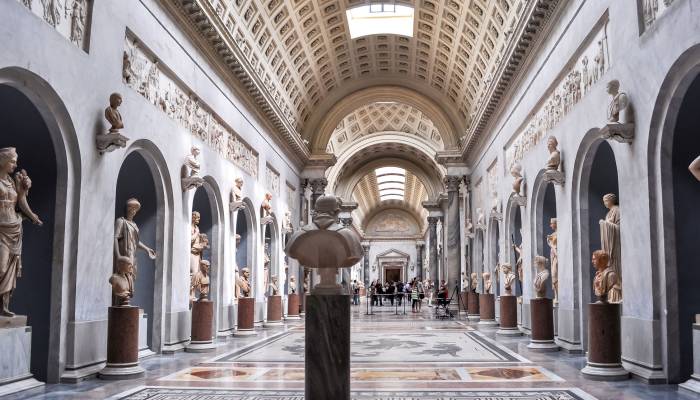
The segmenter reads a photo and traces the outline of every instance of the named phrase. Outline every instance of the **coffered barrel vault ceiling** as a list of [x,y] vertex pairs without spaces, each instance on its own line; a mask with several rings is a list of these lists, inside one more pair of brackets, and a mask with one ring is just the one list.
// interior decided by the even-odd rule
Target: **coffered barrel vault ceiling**
[[370,87],[392,84],[411,88],[419,96],[427,96],[440,105],[449,116],[457,132],[448,132],[461,138],[472,123],[471,118],[485,102],[484,98],[503,71],[502,67],[510,58],[514,43],[521,39],[525,19],[530,19],[539,3],[551,3],[555,0],[396,0],[387,2],[415,7],[414,37],[381,34],[350,39],[345,10],[368,4],[366,0],[167,0],[163,3],[171,6],[193,26],[233,71],[289,145],[307,160],[310,152],[304,141],[313,143],[319,118],[336,103],[354,92]]

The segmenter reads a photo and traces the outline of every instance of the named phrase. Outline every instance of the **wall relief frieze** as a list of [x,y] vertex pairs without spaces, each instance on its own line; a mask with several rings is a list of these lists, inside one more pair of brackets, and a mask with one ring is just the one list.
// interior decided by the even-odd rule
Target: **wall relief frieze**
[[149,102],[155,106],[194,136],[201,140],[224,158],[230,161],[252,177],[258,177],[258,154],[227,126],[223,123],[221,118],[199,99],[183,84],[166,69],[156,58],[140,45],[139,40],[127,34],[125,38],[122,77],[125,84],[139,93]]
[[530,151],[541,142],[582,99],[591,91],[593,86],[602,78],[610,66],[610,58],[607,33],[607,13],[569,62],[562,72],[531,113],[531,117],[522,124],[518,133],[506,148],[506,165],[508,170],[515,163],[520,161]]
[[77,46],[83,50],[88,51],[89,24],[92,11],[92,0],[19,0],[19,2],[29,9],[33,13],[50,25],[58,32]]
[[279,173],[272,168],[268,165],[266,165],[266,187],[272,194],[278,195],[280,190],[280,178]]
[[642,0],[638,2],[640,14],[641,30],[642,33],[651,27],[655,22],[657,18],[661,15],[673,4],[675,0]]

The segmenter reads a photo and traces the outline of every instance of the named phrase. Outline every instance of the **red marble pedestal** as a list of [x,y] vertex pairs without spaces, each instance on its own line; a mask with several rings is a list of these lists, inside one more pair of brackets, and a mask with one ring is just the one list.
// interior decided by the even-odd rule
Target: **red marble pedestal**
[[140,315],[138,307],[130,306],[111,306],[108,311],[107,362],[105,368],[99,372],[99,378],[109,380],[117,380],[139,378],[144,376],[145,370],[139,366],[138,357],[139,321]]
[[251,297],[243,297],[239,299],[238,304],[237,329],[234,335],[240,336],[255,335],[257,334],[254,329],[255,303],[255,299]]
[[475,292],[468,292],[467,300],[468,314],[468,319],[471,321],[479,321],[480,317],[479,304],[479,294]]
[[553,351],[558,351],[559,347],[555,344],[554,339],[553,305],[551,299],[547,298],[538,298],[530,300],[531,326],[531,340],[527,347],[534,351],[546,352]]
[[283,324],[282,319],[282,295],[276,295],[274,296],[269,296],[267,299],[267,319],[264,325],[265,327],[272,326],[279,326]]
[[494,294],[482,294],[484,293],[478,295],[479,301],[480,318],[479,325],[493,326],[498,325],[495,319],[495,299]]
[[467,314],[468,312],[468,292],[464,291],[460,293],[460,299],[459,308],[460,314]]
[[620,320],[621,310],[621,304],[591,303],[588,307],[588,341],[589,345],[587,361],[587,365],[582,370],[583,375],[587,378],[594,380],[623,380],[629,378],[629,373],[621,366],[621,324]]
[[299,320],[300,318],[299,314],[300,310],[299,297],[298,293],[288,294],[288,300],[287,315],[286,319]]
[[496,332],[498,335],[511,336],[518,336],[522,335],[517,326],[517,297],[513,295],[502,295],[500,298],[500,329]]
[[189,344],[185,347],[185,352],[207,352],[214,351],[216,346],[213,342],[212,328],[213,324],[214,303],[209,300],[200,300],[192,303],[191,340]]

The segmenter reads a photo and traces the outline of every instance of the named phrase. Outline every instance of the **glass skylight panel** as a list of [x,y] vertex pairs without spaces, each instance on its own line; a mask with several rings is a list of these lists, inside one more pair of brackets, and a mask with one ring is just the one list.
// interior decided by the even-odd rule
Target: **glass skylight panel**
[[346,13],[351,39],[353,39],[364,36],[380,34],[393,34],[410,37],[413,37],[414,16],[414,9],[408,6],[391,4],[392,3],[374,3],[372,4],[348,9]]
[[396,167],[383,167],[375,169],[375,173],[379,195],[381,201],[388,200],[404,200],[406,173],[404,169]]
[[383,190],[389,189],[393,189],[404,190],[404,184],[400,182],[385,182],[387,183],[382,183],[378,185],[380,191]]
[[375,172],[377,176],[388,174],[406,175],[405,174],[405,170],[401,168],[395,167],[382,167],[376,169]]
[[404,199],[405,198],[401,195],[388,195],[384,196],[382,196],[379,198],[383,201],[388,200],[398,200],[403,201]]

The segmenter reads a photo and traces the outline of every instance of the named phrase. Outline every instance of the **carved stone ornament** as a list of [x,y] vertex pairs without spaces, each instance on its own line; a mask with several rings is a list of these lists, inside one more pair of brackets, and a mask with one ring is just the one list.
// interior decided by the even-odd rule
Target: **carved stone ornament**
[[96,136],[96,146],[100,154],[113,151],[117,149],[126,147],[129,138],[121,134],[120,130],[124,128],[124,126],[120,112],[119,113],[118,108],[122,103],[122,96],[118,93],[111,93],[109,100],[110,106],[106,108],[104,114],[106,119],[110,124],[110,129],[105,133],[98,133]]
[[243,194],[242,190],[243,184],[243,179],[239,177],[235,179],[235,183],[231,192],[229,208],[232,213],[235,213],[240,210],[245,209],[245,204],[243,201]]
[[200,153],[200,149],[194,145],[189,153],[185,158],[185,162],[182,168],[181,184],[183,192],[201,187],[204,183],[204,179],[199,176],[200,164],[197,158]]
[[482,209],[483,208],[477,208],[476,211],[477,216],[477,220],[476,229],[479,230],[486,230],[485,217],[484,213]]

